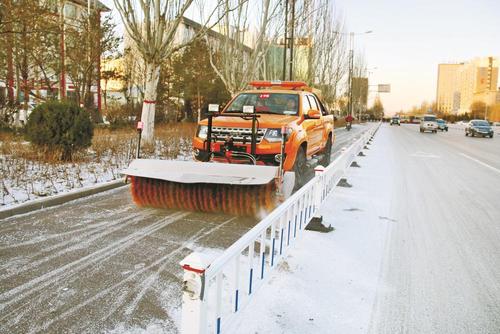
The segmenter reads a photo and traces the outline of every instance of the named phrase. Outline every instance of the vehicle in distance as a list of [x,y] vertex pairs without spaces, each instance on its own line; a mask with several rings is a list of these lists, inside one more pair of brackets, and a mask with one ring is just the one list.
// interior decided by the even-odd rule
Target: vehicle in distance
[[465,130],[465,135],[474,137],[477,136],[488,137],[493,138],[494,132],[488,121],[484,120],[472,120],[466,125]]
[[[257,165],[279,166],[282,160],[283,171],[293,171],[295,175],[295,188],[301,187],[312,173],[312,166],[319,164],[326,166],[330,163],[331,153],[334,138],[333,115],[329,115],[319,97],[319,93],[302,82],[292,82],[257,81],[249,84],[254,88],[238,93],[214,119],[210,132],[211,150],[207,149],[207,141],[209,125],[207,119],[201,121],[198,125],[198,129],[193,141],[193,146],[196,159],[200,161],[210,161],[236,163],[249,163],[245,156],[251,154],[254,158]],[[255,148],[252,148],[252,123],[251,118],[231,117],[231,113],[239,113],[251,107],[258,116],[257,120]],[[282,140],[286,136],[282,159]]]
[[390,123],[391,127],[392,125],[396,125],[400,126],[401,125],[400,118],[398,117],[392,117]]
[[437,119],[435,115],[424,115],[420,123],[420,132],[422,133],[426,131],[429,131],[433,133],[437,133],[438,127]]
[[444,131],[448,131],[448,126],[445,120],[441,119],[437,119],[438,130]]

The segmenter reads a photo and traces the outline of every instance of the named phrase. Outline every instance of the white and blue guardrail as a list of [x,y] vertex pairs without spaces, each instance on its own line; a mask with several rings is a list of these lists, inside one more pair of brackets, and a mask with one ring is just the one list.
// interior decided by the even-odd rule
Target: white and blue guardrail
[[209,259],[202,253],[192,253],[180,262],[184,270],[182,308],[181,333],[185,334],[226,333],[238,332],[233,328],[237,316],[268,277],[270,273],[285,256],[288,251],[319,209],[357,155],[379,128],[379,124],[365,131],[359,139],[343,152],[326,168],[317,168],[315,177],[274,210],[214,260]]

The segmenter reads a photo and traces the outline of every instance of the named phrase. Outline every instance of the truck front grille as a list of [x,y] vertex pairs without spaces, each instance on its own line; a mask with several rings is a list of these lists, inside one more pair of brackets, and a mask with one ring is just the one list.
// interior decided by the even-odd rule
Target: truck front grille
[[[212,128],[212,135],[216,142],[224,142],[227,137],[232,137],[234,143],[241,144],[245,143],[246,144],[251,144],[252,130],[251,128],[214,127]],[[267,129],[258,128],[260,129],[256,129],[256,142],[259,143],[261,142],[264,136]]]

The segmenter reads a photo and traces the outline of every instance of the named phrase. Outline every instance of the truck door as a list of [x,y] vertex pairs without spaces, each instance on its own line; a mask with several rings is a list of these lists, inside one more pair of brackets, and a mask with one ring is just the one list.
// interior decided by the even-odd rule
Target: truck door
[[[318,151],[323,148],[324,126],[322,116],[321,118],[312,120],[310,121],[314,121],[314,125],[312,129],[311,140],[311,146],[314,146],[314,154]],[[311,109],[317,110],[321,112],[320,106],[315,96],[307,93],[307,97],[311,106]]]
[[308,110],[313,109],[307,96],[305,94],[301,95],[302,112],[304,116],[304,120],[302,124],[302,128],[306,131],[307,137],[307,153],[306,151],[307,156],[313,155],[317,150],[316,140],[314,138],[314,130],[316,126],[316,120],[307,118],[306,113],[307,115]]

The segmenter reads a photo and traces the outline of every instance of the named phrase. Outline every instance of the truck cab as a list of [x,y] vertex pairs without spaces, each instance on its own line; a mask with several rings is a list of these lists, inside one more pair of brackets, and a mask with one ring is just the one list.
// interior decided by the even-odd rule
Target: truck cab
[[[282,82],[257,81],[250,83],[251,89],[240,92],[219,112],[215,112],[211,124],[207,118],[199,123],[197,132],[193,140],[193,146],[196,159],[200,161],[212,161],[232,163],[248,163],[246,156],[250,155],[254,158],[253,164],[278,166],[282,164],[283,170],[296,172],[295,178],[300,185],[307,181],[306,175],[314,164],[328,165],[330,161],[332,145],[334,140],[333,115],[329,115],[320,98],[319,93],[302,82]],[[248,110],[252,111],[256,117],[250,117]],[[207,136],[210,132],[210,143],[207,143]],[[252,122],[256,124],[252,129]]]

